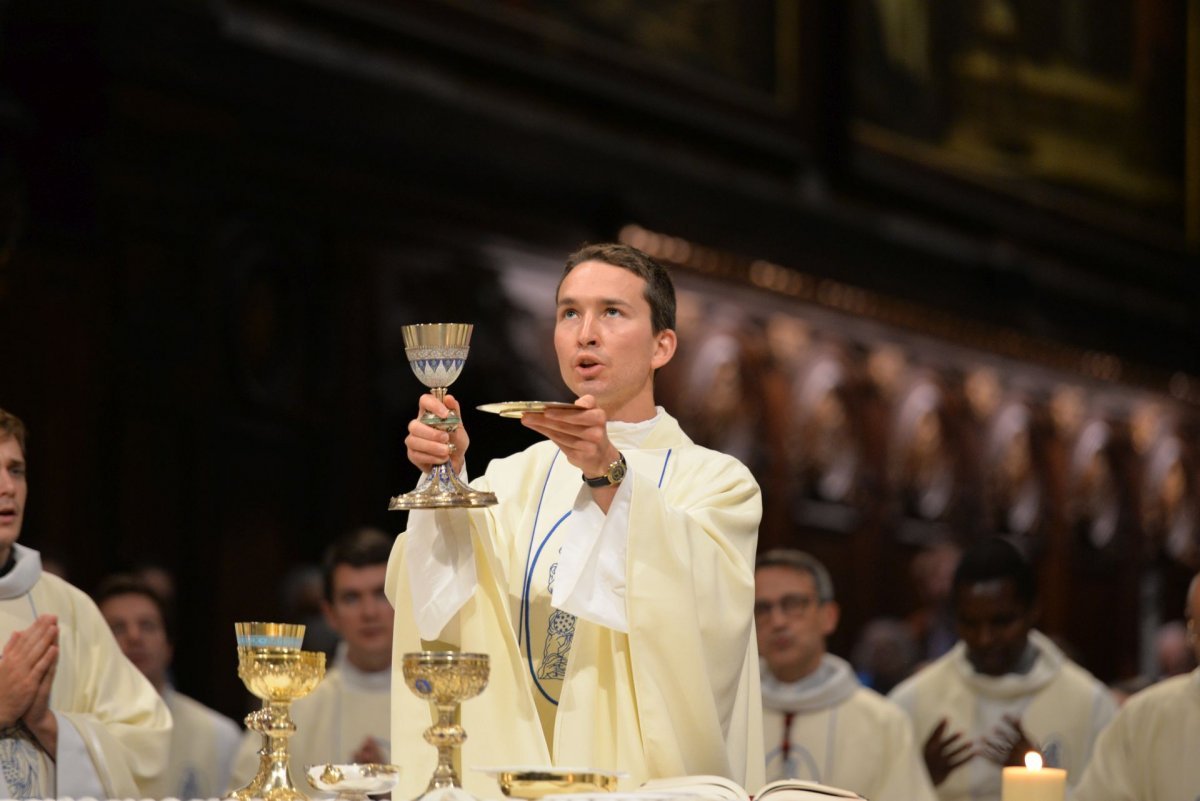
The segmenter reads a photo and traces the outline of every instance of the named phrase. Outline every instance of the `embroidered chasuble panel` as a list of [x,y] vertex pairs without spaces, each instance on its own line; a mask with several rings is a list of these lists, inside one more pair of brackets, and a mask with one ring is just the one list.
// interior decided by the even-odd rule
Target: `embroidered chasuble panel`
[[521,637],[521,650],[534,690],[535,702],[547,742],[552,750],[554,726],[558,704],[567,670],[568,660],[576,622],[576,616],[552,607],[551,600],[565,528],[562,524],[569,516],[569,511],[558,519],[546,522],[546,532],[536,532],[533,538],[530,560],[525,572],[524,588],[520,608],[521,619],[518,626]]

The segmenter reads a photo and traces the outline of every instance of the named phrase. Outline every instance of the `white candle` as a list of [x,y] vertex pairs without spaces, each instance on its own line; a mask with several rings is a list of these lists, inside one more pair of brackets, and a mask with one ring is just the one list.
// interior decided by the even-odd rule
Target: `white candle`
[[1004,767],[1002,773],[1002,788],[1001,801],[1065,801],[1066,773],[1065,769],[1043,767],[1040,754],[1031,751],[1025,756],[1026,767]]

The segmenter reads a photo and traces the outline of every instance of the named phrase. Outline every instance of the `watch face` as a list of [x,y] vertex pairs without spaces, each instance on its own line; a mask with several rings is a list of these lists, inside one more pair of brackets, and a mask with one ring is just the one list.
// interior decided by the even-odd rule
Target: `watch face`
[[611,466],[608,472],[608,476],[610,484],[616,484],[622,481],[626,472],[626,464],[623,457]]

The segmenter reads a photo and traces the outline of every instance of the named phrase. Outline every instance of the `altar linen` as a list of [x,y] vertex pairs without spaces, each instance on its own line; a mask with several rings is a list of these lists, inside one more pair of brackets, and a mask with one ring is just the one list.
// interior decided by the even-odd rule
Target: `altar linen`
[[[1078,782],[1091,757],[1097,736],[1115,714],[1115,703],[1106,688],[1088,672],[1068,659],[1045,635],[1031,629],[1027,640],[1035,652],[1029,672],[989,676],[976,672],[967,657],[965,644],[960,642],[952,650],[897,686],[889,696],[911,717],[917,743],[924,743],[943,717],[948,718],[950,731],[961,731],[977,744],[1000,725],[1005,715],[1019,718],[1026,733],[1039,745],[1048,767],[1066,768],[1069,787]],[[941,801],[982,801],[1001,798],[1001,766],[977,755],[966,765],[950,774],[936,790]]]
[[876,692],[861,685],[847,661],[827,652],[815,672],[796,682],[782,682],[774,676],[764,661],[761,672],[764,710],[764,742],[767,749],[767,781],[798,779],[844,788],[874,801],[933,801],[935,794],[914,741],[910,721],[899,707]]
[[1200,668],[1191,673],[1166,679],[1130,697],[1121,708],[1112,722],[1100,735],[1092,759],[1072,795],[1077,801],[1200,801],[1200,763],[1196,751],[1200,743]]
[[58,721],[58,760],[51,760],[24,728],[16,725],[0,732],[0,797],[104,796],[118,798],[144,797],[144,784],[166,766],[172,718],[163,700],[135,666],[123,655],[99,610],[87,595],[56,576],[42,572],[39,552],[14,542],[12,569],[0,578],[0,643],[7,642],[13,633],[28,628],[41,613],[57,615],[59,653],[48,705]]
[[[495,795],[494,783],[470,767],[556,764],[626,771],[625,790],[650,778],[715,773],[756,788],[764,775],[757,656],[752,628],[753,564],[761,506],[760,490],[747,469],[736,459],[695,445],[661,407],[649,422],[608,424],[608,435],[628,461],[628,471],[606,516],[596,506],[580,475],[548,440],[493,463],[472,486],[495,492],[501,504],[487,509],[410,512],[409,530],[397,540],[388,569],[388,595],[397,609],[393,685],[402,688],[402,654],[432,645],[491,655],[491,677],[486,691],[461,705],[467,737],[462,753],[464,787],[479,795]],[[398,797],[412,797],[422,790],[435,765],[435,751],[399,728],[431,720],[429,705],[408,691],[393,692],[393,760],[404,767]]]

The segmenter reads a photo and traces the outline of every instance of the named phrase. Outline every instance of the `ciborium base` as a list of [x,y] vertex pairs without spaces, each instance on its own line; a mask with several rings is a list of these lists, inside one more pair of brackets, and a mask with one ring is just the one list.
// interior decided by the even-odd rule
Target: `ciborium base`
[[494,493],[476,490],[458,479],[448,464],[436,466],[418,489],[391,498],[388,509],[392,511],[402,510],[449,508],[479,508],[497,505],[497,499]]

